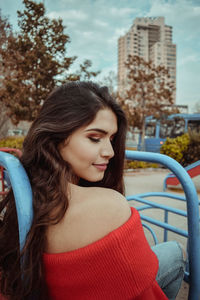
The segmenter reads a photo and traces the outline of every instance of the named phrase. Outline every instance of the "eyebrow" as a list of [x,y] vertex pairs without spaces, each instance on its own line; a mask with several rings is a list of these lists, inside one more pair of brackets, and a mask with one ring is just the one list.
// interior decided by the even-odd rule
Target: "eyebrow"
[[[93,128],[86,130],[86,132],[93,131],[99,132],[104,134],[108,134],[108,132],[102,129],[96,128]],[[117,132],[114,132],[116,133],[113,133],[114,136]]]

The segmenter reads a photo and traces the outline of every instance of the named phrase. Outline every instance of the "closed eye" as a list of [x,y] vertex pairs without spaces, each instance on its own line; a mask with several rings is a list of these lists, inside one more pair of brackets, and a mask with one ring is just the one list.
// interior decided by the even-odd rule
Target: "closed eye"
[[100,142],[100,139],[98,138],[89,137],[89,138],[92,142],[96,143]]

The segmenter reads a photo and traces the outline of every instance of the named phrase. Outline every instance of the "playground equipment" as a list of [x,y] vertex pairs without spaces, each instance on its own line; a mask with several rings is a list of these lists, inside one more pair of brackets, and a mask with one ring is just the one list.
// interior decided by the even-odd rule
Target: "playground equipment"
[[[0,164],[0,188],[1,186],[0,193],[0,197],[1,195],[5,195],[7,194],[7,190],[8,184],[6,184],[6,173],[3,167]],[[22,153],[21,150],[13,148],[4,147],[0,147],[0,151],[9,153],[17,155],[17,157],[20,157]]]
[[[129,160],[134,160],[158,163],[170,169],[182,185],[183,189],[185,193],[185,197],[177,196],[177,195],[164,192],[151,192],[143,194],[132,195],[127,197],[128,201],[134,200],[145,205],[136,208],[140,211],[141,218],[143,222],[143,226],[147,228],[152,233],[155,243],[157,243],[157,238],[155,233],[151,226],[149,226],[148,222],[164,229],[164,241],[167,241],[168,237],[168,231],[171,231],[179,235],[186,237],[188,242],[188,264],[186,269],[184,278],[189,284],[189,293],[188,300],[195,300],[200,298],[200,239],[199,216],[199,199],[194,185],[186,170],[176,161],[168,156],[161,154],[150,152],[130,151],[126,150],[126,158]],[[151,201],[147,200],[148,197],[165,197],[180,201],[186,201],[187,212],[185,211]],[[181,216],[187,218],[187,231],[168,224],[168,217],[169,213],[176,214]],[[147,216],[141,212],[148,209],[159,209],[163,210],[164,216],[164,221],[162,222]]]
[[[169,174],[168,174],[164,180],[163,187],[164,192],[166,190],[168,186],[178,186],[180,183],[179,179],[173,174],[171,173]],[[194,163],[187,166],[185,169],[191,178],[195,177],[196,176],[200,175],[200,160],[199,160]]]

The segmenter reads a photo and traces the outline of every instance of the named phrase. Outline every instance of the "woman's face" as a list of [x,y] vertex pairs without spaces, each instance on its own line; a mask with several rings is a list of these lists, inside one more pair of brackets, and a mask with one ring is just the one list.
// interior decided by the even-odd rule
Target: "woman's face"
[[72,134],[59,148],[62,158],[70,164],[75,175],[90,182],[94,182],[102,180],[106,169],[110,159],[114,156],[114,152],[112,146],[112,141],[118,129],[117,124],[117,117],[111,110],[106,108],[98,111],[95,118],[89,125],[81,127]]

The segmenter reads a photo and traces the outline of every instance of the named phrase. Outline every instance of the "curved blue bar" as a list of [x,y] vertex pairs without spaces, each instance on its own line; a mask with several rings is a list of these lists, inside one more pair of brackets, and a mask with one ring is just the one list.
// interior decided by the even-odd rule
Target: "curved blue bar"
[[32,200],[32,191],[29,180],[25,171],[22,165],[18,159],[14,156],[8,153],[0,151],[0,165],[4,167],[7,170],[12,187],[14,194],[16,205],[18,219],[19,231],[20,250],[22,250],[26,239],[27,234],[31,226],[33,217]]
[[187,237],[188,237],[188,232],[186,231],[169,224],[164,222],[159,221],[151,217],[145,216],[147,215],[139,214],[141,215],[141,219],[145,221],[150,222],[150,223],[165,229],[169,231],[171,231],[182,236]]
[[142,222],[142,226],[146,228],[148,230],[149,230],[152,235],[155,245],[158,244],[158,240],[156,235],[153,229],[147,224]]
[[136,200],[134,201],[140,202],[144,204],[150,205],[151,208],[156,208],[171,212],[175,214],[181,215],[182,216],[187,217],[187,213],[184,211],[170,206],[164,205],[147,200],[146,200],[142,198],[137,195],[134,195],[126,197],[127,201]]
[[[180,196],[178,195],[165,192],[148,192],[150,193],[145,193],[137,194],[137,196],[142,198],[151,197],[163,197],[170,198],[182,201],[186,201],[185,197],[184,196]],[[199,203],[200,205],[200,200]]]
[[168,156],[161,154],[157,153],[147,152],[134,151],[126,150],[126,159],[142,161],[159,163],[165,166],[169,169],[176,175],[183,187],[186,197],[187,204],[188,222],[188,236],[189,252],[190,274],[190,282],[189,299],[194,300],[199,299],[200,293],[200,239],[199,216],[199,202],[197,193],[194,185],[190,177],[185,169],[176,161]]
[[[197,161],[191,164],[184,168],[187,172],[188,171],[195,167],[200,166],[200,160]],[[175,175],[170,173],[170,174],[167,175],[164,180],[163,185],[163,190],[165,191],[167,188],[167,183],[166,183],[168,178],[172,178],[176,177]]]

